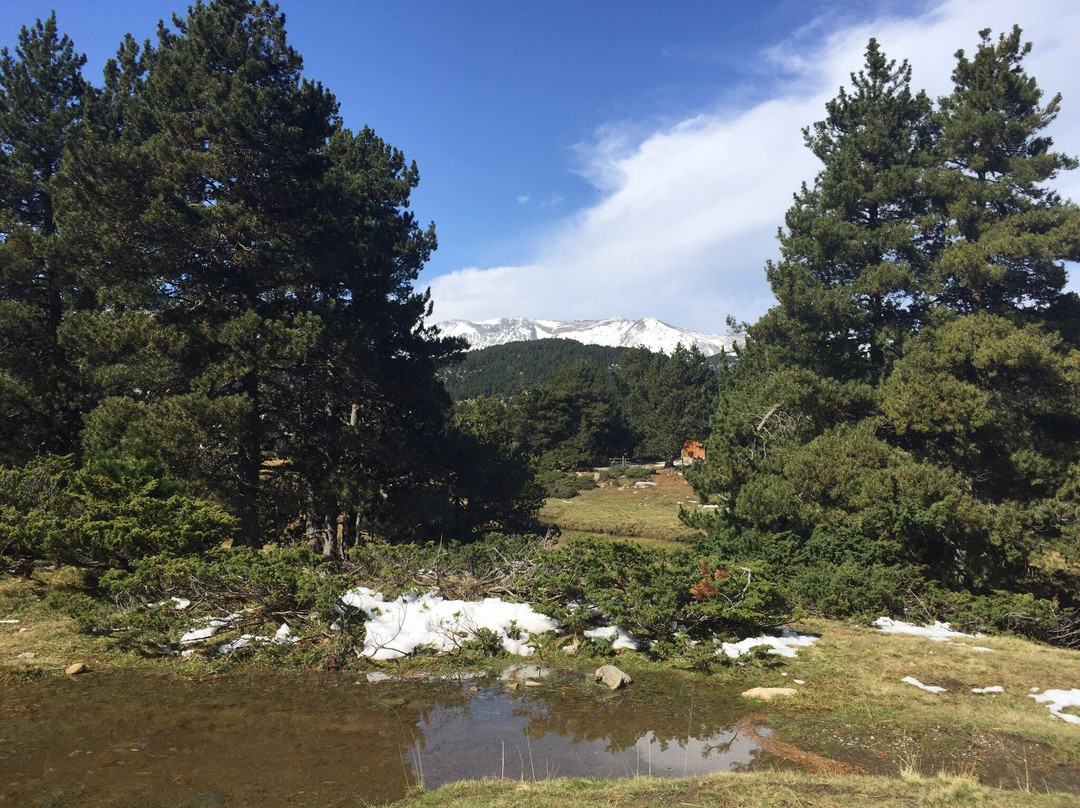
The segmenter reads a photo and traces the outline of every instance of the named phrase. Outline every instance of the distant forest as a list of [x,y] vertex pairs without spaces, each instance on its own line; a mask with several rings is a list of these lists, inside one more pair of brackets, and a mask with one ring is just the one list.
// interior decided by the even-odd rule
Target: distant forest
[[[613,369],[631,348],[623,346],[608,346],[585,344],[570,339],[550,338],[538,340],[513,342],[489,347],[465,353],[463,360],[455,360],[442,367],[437,374],[454,402],[468,401],[483,396],[504,400],[512,396],[522,388],[542,381],[560,364],[582,360],[594,362],[607,369]],[[711,369],[716,369],[734,357],[717,354],[704,360]]]
[[448,393],[455,402],[474,399],[480,396],[501,399],[507,399],[524,386],[536,384],[545,378],[556,365],[579,360],[593,361],[608,369],[617,363],[629,348],[585,344],[569,339],[548,338],[539,340],[512,342],[465,353],[462,361],[456,361],[443,367],[437,374],[444,384]]

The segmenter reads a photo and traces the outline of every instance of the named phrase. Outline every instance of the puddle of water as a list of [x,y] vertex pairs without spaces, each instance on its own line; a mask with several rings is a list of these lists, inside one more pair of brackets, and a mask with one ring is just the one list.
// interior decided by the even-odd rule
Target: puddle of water
[[685,692],[678,683],[644,680],[617,694],[601,693],[582,676],[546,676],[530,682],[466,677],[423,682],[398,680],[372,683],[321,674],[272,674],[191,681],[137,672],[105,672],[79,677],[0,685],[0,806],[120,805],[210,807],[228,804],[363,806],[395,800],[417,782],[432,788],[454,780],[485,777],[532,780],[558,776],[624,777],[639,774],[674,776],[754,767],[772,759],[734,727],[744,707],[718,688]]
[[550,696],[508,693],[496,687],[479,691],[464,709],[437,709],[417,726],[417,739],[407,752],[406,760],[428,788],[457,780],[489,777],[527,780],[582,776],[615,778],[639,775],[684,776],[749,767],[758,758],[759,744],[741,736],[737,730],[694,727],[702,736],[687,735],[686,717],[674,711],[653,728],[640,732],[640,720],[632,720],[630,705],[614,709],[595,704],[577,708],[564,704],[553,705]]

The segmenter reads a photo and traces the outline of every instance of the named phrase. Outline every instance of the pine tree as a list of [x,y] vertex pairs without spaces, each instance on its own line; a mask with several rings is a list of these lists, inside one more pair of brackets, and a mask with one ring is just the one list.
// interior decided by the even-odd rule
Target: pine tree
[[24,462],[40,452],[71,452],[76,446],[79,404],[72,373],[58,340],[62,318],[74,305],[80,287],[63,254],[54,209],[55,180],[71,132],[80,121],[84,97],[89,92],[80,74],[86,58],[76,53],[71,39],[59,35],[54,14],[45,21],[21,29],[15,53],[0,50],[0,460]]
[[1042,316],[1059,301],[1066,279],[1062,261],[1080,259],[1080,210],[1071,203],[1064,203],[1049,184],[1061,171],[1077,168],[1077,160],[1052,150],[1053,142],[1043,131],[1059,113],[1060,93],[1044,104],[1036,79],[1025,72],[1022,61],[1031,52],[1031,44],[1023,42],[1020,27],[1016,27],[993,43],[988,28],[980,32],[981,43],[971,59],[960,49],[953,74],[954,92],[940,100],[942,131],[932,185],[947,222],[945,246],[935,264],[931,294],[936,302],[958,313],[986,312],[1015,318],[1021,315]]
[[873,38],[867,47],[865,69],[851,75],[852,90],[841,88],[837,97],[826,104],[827,117],[804,130],[806,145],[824,164],[812,187],[802,187],[786,216],[786,229],[780,232],[782,261],[767,266],[767,276],[779,302],[778,309],[758,327],[758,336],[791,348],[793,360],[832,375],[855,378],[878,377],[897,354],[904,338],[917,324],[923,300],[917,290],[927,262],[925,224],[928,202],[922,183],[927,151],[935,135],[930,102],[924,92],[912,93],[910,65],[888,60]]
[[422,326],[431,301],[410,286],[435,245],[434,229],[420,227],[407,207],[418,178],[416,167],[367,129],[355,135],[342,126],[332,94],[301,76],[301,56],[287,44],[283,16],[267,2],[219,0],[191,7],[188,16],[159,29],[156,45],[137,46],[130,36],[106,72],[106,88],[71,162],[67,212],[98,282],[101,316],[145,337],[116,346],[111,329],[80,332],[86,364],[98,376],[110,366],[120,383],[89,421],[88,435],[102,448],[118,441],[134,442],[167,456],[173,471],[193,473],[238,514],[242,541],[258,545],[267,531],[302,517],[310,536],[322,535],[326,553],[335,554],[339,522],[346,524],[346,538],[371,525],[391,529],[398,495],[423,485],[424,468],[408,461],[414,444],[439,435],[450,403],[434,377],[436,361],[458,348]]
[[720,500],[712,535],[718,551],[794,560],[816,568],[801,585],[852,575],[871,591],[882,584],[861,571],[883,563],[930,576],[948,587],[1040,589],[1075,605],[1075,582],[1038,567],[1052,552],[1074,558],[1075,473],[1080,463],[1080,352],[1057,330],[1064,312],[1076,311],[1076,296],[1063,294],[1064,262],[1078,257],[1080,234],[1077,208],[1060,200],[1049,183],[1077,162],[1054,151],[1043,131],[1058,112],[1058,97],[1042,106],[1042,92],[1021,65],[1029,49],[1016,29],[992,44],[987,30],[973,59],[958,51],[953,93],[933,113],[924,95],[910,93],[908,66],[894,67],[871,41],[865,67],[827,108],[828,118],[806,131],[807,143],[826,164],[811,188],[802,188],[780,234],[783,260],[767,270],[780,304],[750,329],[738,363],[724,377],[704,467],[689,476],[700,495]]

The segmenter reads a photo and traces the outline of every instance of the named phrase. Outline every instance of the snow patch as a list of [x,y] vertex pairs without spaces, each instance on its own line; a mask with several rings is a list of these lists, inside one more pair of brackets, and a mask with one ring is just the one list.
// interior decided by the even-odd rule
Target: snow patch
[[736,658],[750,652],[753,648],[768,647],[767,653],[792,658],[796,657],[797,653],[796,648],[807,647],[817,641],[818,637],[810,635],[801,635],[789,629],[784,629],[779,637],[768,636],[764,635],[752,638],[748,638],[736,643],[725,643],[717,642],[719,652],[730,658]]
[[586,638],[594,640],[601,639],[609,642],[613,650],[627,649],[635,651],[639,649],[639,644],[632,634],[616,626],[609,626],[596,629],[584,631],[583,633]]
[[177,610],[185,610],[190,607],[191,603],[190,599],[173,596],[169,600],[156,602],[147,604],[147,608],[159,608],[167,606]]
[[1040,694],[1030,694],[1029,697],[1034,699],[1038,702],[1047,705],[1051,713],[1069,723],[1080,724],[1080,716],[1061,712],[1068,707],[1080,707],[1080,689],[1075,689],[1068,690],[1047,690]]
[[910,684],[926,691],[936,694],[947,692],[945,688],[938,686],[924,684],[914,677],[909,676],[903,678],[901,681],[905,683]]
[[238,612],[222,617],[204,617],[195,622],[205,624],[202,628],[189,629],[180,639],[180,644],[189,644],[203,641],[213,637],[222,629],[231,627],[244,613]]
[[529,604],[503,602],[501,598],[486,598],[482,601],[446,600],[433,591],[421,595],[407,594],[387,602],[382,594],[364,586],[345,593],[341,601],[367,614],[365,644],[361,655],[375,659],[394,659],[413,653],[419,646],[427,646],[439,651],[450,651],[460,647],[461,643],[475,638],[477,629],[486,628],[500,637],[504,651],[526,657],[532,653],[531,636],[558,630],[558,621],[534,611]]
[[990,687],[978,688],[972,688],[972,694],[990,694],[1003,693],[1004,690],[1003,686],[988,686]]
[[291,630],[287,623],[283,623],[278,629],[273,638],[259,635],[245,634],[230,642],[221,645],[218,649],[219,653],[224,655],[254,643],[291,644],[299,641],[299,638],[292,635]]
[[884,633],[913,635],[926,637],[938,641],[946,641],[950,638],[959,637],[967,638],[978,636],[955,631],[950,628],[950,624],[936,621],[930,626],[920,626],[886,617],[882,617],[874,621],[871,625]]

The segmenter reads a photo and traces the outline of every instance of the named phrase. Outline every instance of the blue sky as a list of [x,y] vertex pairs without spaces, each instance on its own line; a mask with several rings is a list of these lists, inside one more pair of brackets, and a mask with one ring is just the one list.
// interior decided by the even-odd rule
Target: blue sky
[[[876,36],[889,56],[912,61],[916,84],[936,95],[948,92],[954,51],[975,48],[980,27],[1003,31],[1018,21],[1036,47],[1027,64],[1045,91],[1064,93],[1063,113],[1053,129],[1059,149],[1080,154],[1080,51],[1072,40],[1080,26],[1080,7],[1069,1],[947,0],[943,2],[635,2],[446,2],[282,0],[290,41],[305,58],[305,72],[337,95],[345,123],[355,129],[367,125],[418,163],[422,179],[412,204],[421,221],[435,220],[440,247],[419,282],[432,287],[437,319],[530,316],[556,319],[654,316],[678,326],[721,333],[726,315],[753,321],[773,302],[762,269],[777,253],[775,234],[793,194],[818,168],[802,144],[800,129],[822,117],[824,104],[860,65],[867,38]],[[158,19],[186,10],[186,3],[157,0],[20,0],[0,4],[0,44],[14,46],[19,27],[56,9],[59,26],[88,57],[86,76],[99,84],[102,67],[128,31],[141,40],[153,36]],[[1080,200],[1080,178],[1068,174],[1056,184],[1064,195]]]

